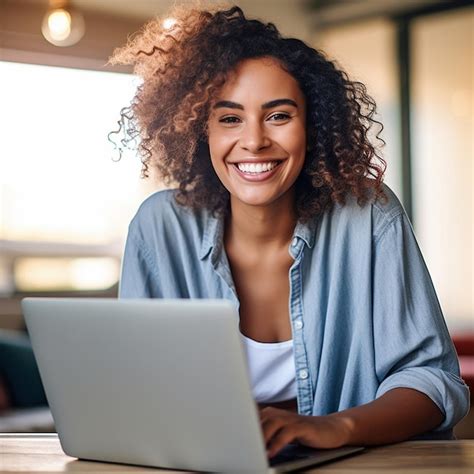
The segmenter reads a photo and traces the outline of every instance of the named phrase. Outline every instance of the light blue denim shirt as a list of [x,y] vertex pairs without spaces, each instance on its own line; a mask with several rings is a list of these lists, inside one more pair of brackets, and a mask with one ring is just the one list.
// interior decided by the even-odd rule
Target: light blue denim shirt
[[[459,375],[459,364],[431,280],[407,217],[399,201],[389,188],[385,187],[388,203],[377,202],[360,207],[353,198],[305,224],[296,224],[289,252],[294,261],[289,271],[290,298],[289,308],[294,346],[298,410],[301,415],[324,415],[367,403],[398,387],[406,387],[418,390],[430,397],[445,415],[444,422],[430,435],[440,438],[452,438],[452,427],[468,412],[469,392]],[[212,217],[208,211],[191,211],[176,204],[173,189],[155,193],[142,204],[130,225],[123,261],[119,293],[121,298],[224,298],[239,303],[223,243],[224,219]]]

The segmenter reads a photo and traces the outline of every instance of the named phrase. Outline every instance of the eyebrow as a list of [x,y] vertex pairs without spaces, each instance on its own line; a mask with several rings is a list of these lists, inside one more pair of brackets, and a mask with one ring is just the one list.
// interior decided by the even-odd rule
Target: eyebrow
[[[282,105],[288,105],[293,106],[296,108],[298,107],[296,101],[286,98],[276,99],[262,104],[261,109],[268,109]],[[244,106],[238,103],[225,100],[217,102],[214,106],[215,109],[220,108],[232,108],[237,109],[244,110]]]

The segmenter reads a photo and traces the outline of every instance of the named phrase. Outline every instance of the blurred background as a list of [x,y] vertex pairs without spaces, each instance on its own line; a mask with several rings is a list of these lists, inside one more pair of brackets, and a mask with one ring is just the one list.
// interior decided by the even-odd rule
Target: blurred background
[[[45,431],[54,429],[24,327],[19,300],[27,295],[116,297],[121,257],[129,221],[143,199],[164,186],[155,179],[140,179],[141,160],[129,153],[119,160],[106,135],[116,128],[120,110],[131,100],[138,83],[128,68],[105,65],[113,50],[156,14],[165,17],[172,0],[0,0],[0,431]],[[441,303],[449,329],[460,355],[462,375],[474,387],[474,305],[473,202],[474,100],[473,63],[474,8],[473,1],[409,0],[247,0],[234,2],[248,15],[274,22],[284,35],[297,37],[322,50],[348,72],[350,77],[365,83],[378,105],[378,118],[385,126],[382,136],[387,143],[382,153],[388,164],[386,183],[397,193],[411,219]],[[458,426],[458,436],[474,437],[473,414]]]

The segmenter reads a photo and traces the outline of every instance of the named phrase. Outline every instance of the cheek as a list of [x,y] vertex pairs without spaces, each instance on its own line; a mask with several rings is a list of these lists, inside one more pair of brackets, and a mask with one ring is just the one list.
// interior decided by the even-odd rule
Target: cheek
[[218,134],[216,134],[212,126],[209,127],[208,140],[209,151],[210,155],[212,164],[214,168],[215,168],[218,161],[218,158],[220,154],[220,148],[219,144],[220,142],[219,138],[220,138]]
[[294,159],[299,162],[304,160],[306,153],[306,131],[300,124],[292,129],[285,131],[284,136],[280,137],[279,142]]
[[306,153],[307,136],[306,135],[306,126],[304,122],[299,122],[297,129],[293,135],[294,145],[295,149],[298,153],[304,157]]
[[220,133],[215,133],[210,128],[208,137],[209,151],[212,163],[214,167],[221,167],[225,165],[225,159],[228,154],[231,150],[233,144],[232,137],[228,136],[228,134]]
[[211,160],[212,165],[216,171],[217,173],[220,166],[218,165],[222,165],[222,152],[221,147],[218,142],[213,141],[209,138],[209,152]]
[[211,164],[220,181],[225,185],[226,176],[225,173],[225,159],[227,146],[222,142],[222,137],[214,135],[210,133],[208,138],[209,152]]

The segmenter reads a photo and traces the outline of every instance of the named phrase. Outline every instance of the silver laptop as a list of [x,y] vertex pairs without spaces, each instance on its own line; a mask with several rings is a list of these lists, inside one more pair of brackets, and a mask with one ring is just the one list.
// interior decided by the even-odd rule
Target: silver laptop
[[228,472],[286,472],[330,461],[359,451],[364,448],[351,447],[329,450],[317,450],[296,445],[290,445],[269,461],[266,454],[256,405],[252,397],[243,350],[238,330],[238,312],[231,302],[224,300],[145,300],[26,298],[21,303],[41,376],[63,450],[68,455],[84,459],[197,471]]

